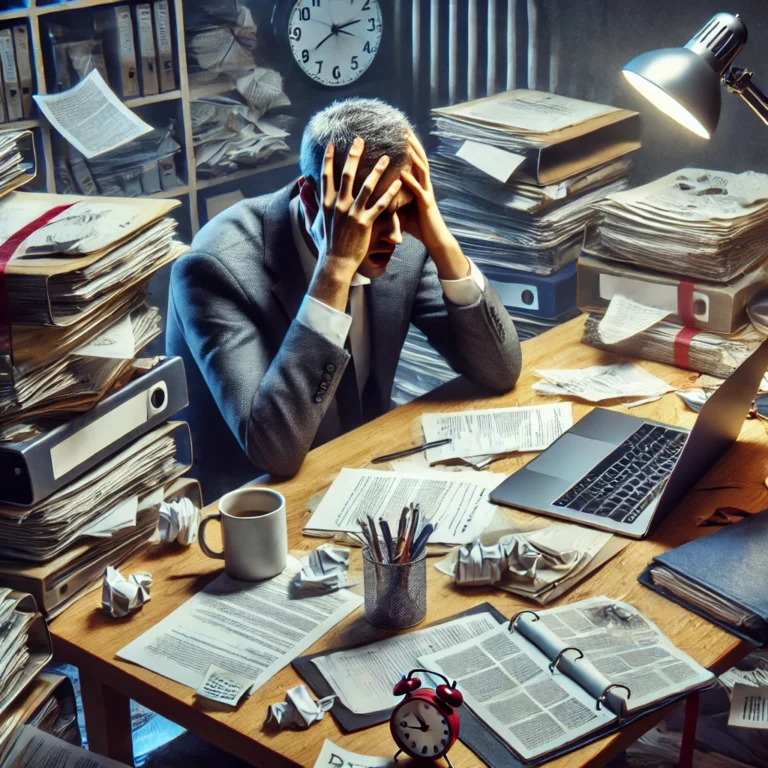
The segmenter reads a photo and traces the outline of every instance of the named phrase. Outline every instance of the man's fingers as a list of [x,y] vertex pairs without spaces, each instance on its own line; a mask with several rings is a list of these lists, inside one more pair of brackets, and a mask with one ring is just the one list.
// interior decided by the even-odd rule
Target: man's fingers
[[387,155],[383,155],[378,161],[366,179],[357,196],[355,204],[361,211],[365,209],[370,197],[390,163],[390,159]]
[[409,137],[410,144],[413,150],[422,161],[426,164],[428,164],[427,154],[423,146],[413,131],[411,131]]
[[323,165],[321,181],[321,201],[326,210],[330,209],[335,205],[336,193],[333,175],[333,170],[335,151],[333,143],[329,143],[326,148]]
[[402,181],[397,178],[382,195],[376,203],[369,210],[371,215],[374,219],[384,212],[389,207],[393,200],[400,190],[402,186]]
[[428,161],[423,160],[412,148],[409,153],[409,157],[414,168],[420,172],[426,180],[428,177]]
[[422,185],[410,171],[401,170],[401,178],[412,191],[417,198],[423,198],[426,194]]
[[360,161],[365,146],[364,141],[361,137],[356,137],[350,149],[343,169],[338,197],[347,207],[353,203],[353,196],[352,192]]

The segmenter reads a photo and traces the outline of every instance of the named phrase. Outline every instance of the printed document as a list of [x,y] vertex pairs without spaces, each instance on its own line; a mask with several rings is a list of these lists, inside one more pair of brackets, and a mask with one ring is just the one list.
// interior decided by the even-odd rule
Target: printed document
[[298,560],[289,556],[286,570],[272,579],[255,583],[236,580],[224,573],[149,630],[118,652],[118,656],[194,689],[199,688],[211,664],[250,679],[252,693],[362,604],[362,598],[345,590],[314,597],[292,598],[292,584],[301,567]]
[[768,729],[768,687],[764,686],[758,687],[738,683],[734,685],[728,722],[728,726],[762,729]]
[[448,473],[437,470],[427,470],[419,472],[396,472],[343,468],[304,527],[306,531],[360,533],[360,522],[370,515],[375,519],[386,519],[393,531],[397,531],[401,513],[404,507],[411,503],[418,503],[425,523],[430,521],[436,528],[428,541],[433,544],[462,544],[471,541],[484,530],[492,517],[496,506],[488,500],[488,493],[499,484],[499,475],[490,472]]
[[45,116],[62,137],[86,157],[90,159],[111,151],[151,131],[152,127],[135,115],[112,91],[97,70],[93,70],[89,75],[71,89],[57,94],[32,96]]
[[320,754],[314,764],[314,768],[395,768],[396,762],[391,758],[373,757],[350,752],[339,747],[330,740],[326,739]]
[[613,296],[606,312],[599,324],[599,333],[603,342],[607,344],[615,344],[630,338],[652,327],[670,315],[671,311],[644,305],[630,298],[618,294]]
[[425,414],[421,417],[425,440],[429,442],[447,438],[453,440],[450,444],[427,450],[427,458],[431,464],[450,459],[518,451],[540,451],[545,449],[573,424],[571,403],[558,403],[539,406],[502,408],[452,413]]
[[569,370],[536,370],[537,374],[543,377],[546,381],[534,383],[533,389],[544,393],[578,397],[590,402],[599,402],[604,400],[634,397],[648,398],[660,396],[674,389],[659,378],[632,363],[620,363],[604,366],[594,366],[583,369]]
[[312,662],[321,673],[345,706],[353,712],[359,714],[383,711],[394,707],[402,698],[393,695],[392,691],[396,682],[413,669],[422,666],[418,661],[421,656],[449,649],[499,626],[497,621],[492,614],[485,612],[449,621],[439,625],[393,637],[353,649],[340,651],[316,658]]
[[129,768],[124,764],[101,756],[96,753],[75,746],[52,735],[28,725],[22,725],[11,750],[3,763],[3,768],[40,768],[44,766],[59,768]]

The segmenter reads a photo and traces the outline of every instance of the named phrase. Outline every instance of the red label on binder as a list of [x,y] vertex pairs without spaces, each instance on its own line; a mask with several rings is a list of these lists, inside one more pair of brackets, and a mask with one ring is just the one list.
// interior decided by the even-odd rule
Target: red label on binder
[[694,283],[687,281],[681,281],[678,285],[677,289],[678,303],[678,314],[684,326],[693,326],[695,323],[694,309],[693,304]]

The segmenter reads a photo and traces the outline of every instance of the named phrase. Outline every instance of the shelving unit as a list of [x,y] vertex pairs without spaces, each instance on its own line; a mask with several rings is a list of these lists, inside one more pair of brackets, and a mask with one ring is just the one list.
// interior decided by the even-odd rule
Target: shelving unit
[[[298,158],[293,155],[224,176],[206,179],[197,179],[191,121],[191,99],[223,93],[232,89],[232,85],[220,84],[191,90],[187,63],[183,0],[170,0],[173,13],[175,56],[178,86],[176,90],[155,95],[138,97],[124,100],[125,105],[132,109],[139,109],[158,104],[178,102],[181,119],[175,138],[182,148],[181,157],[184,170],[185,183],[172,190],[164,190],[149,196],[155,198],[178,198],[183,200],[189,216],[189,226],[192,236],[199,230],[198,191],[250,178],[258,174],[295,164]],[[29,26],[31,48],[36,81],[36,94],[47,94],[42,34],[44,29],[40,21],[54,14],[66,14],[76,11],[123,4],[134,5],[139,0],[61,0],[51,3],[34,0],[27,0],[29,6],[0,11],[0,28],[26,20]],[[53,130],[45,118],[37,118],[0,124],[0,128],[29,129],[39,133],[38,148],[42,148],[42,156],[38,159],[46,191],[56,192],[54,156]]]

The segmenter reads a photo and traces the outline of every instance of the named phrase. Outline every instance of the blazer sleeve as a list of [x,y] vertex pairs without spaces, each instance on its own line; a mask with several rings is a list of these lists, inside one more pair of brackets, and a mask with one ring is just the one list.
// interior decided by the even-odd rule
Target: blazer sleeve
[[289,477],[297,472],[311,446],[349,360],[349,354],[316,331],[294,319],[276,354],[269,347],[264,326],[269,316],[269,308],[253,308],[234,275],[215,257],[207,253],[193,252],[186,255],[173,266],[172,290],[182,333],[224,419],[253,463],[271,474]]
[[435,263],[427,256],[413,305],[411,320],[426,336],[435,348],[457,372],[499,393],[510,391],[519,378],[522,362],[522,352],[514,325],[499,297],[486,278],[483,294],[476,303],[466,306],[455,305],[444,297]]

